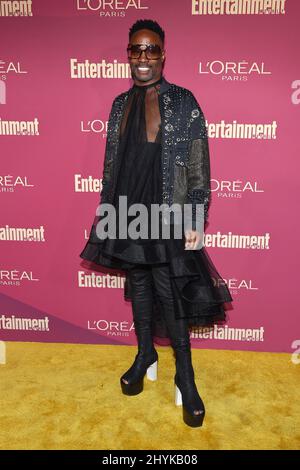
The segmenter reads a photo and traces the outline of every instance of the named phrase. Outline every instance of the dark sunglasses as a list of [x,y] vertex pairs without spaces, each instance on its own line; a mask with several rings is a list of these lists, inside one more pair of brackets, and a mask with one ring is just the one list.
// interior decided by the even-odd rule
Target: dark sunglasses
[[146,56],[148,60],[156,60],[160,58],[161,56],[162,51],[160,46],[156,44],[136,44],[132,45],[128,45],[127,50],[129,60],[130,59],[139,59],[143,51],[145,51]]

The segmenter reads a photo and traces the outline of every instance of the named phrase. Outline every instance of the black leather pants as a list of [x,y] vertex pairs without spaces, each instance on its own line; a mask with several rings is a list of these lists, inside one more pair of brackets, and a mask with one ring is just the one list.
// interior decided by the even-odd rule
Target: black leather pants
[[169,267],[167,263],[156,265],[136,265],[128,271],[132,288],[132,303],[133,317],[140,351],[148,352],[153,348],[153,344],[151,330],[151,325],[153,305],[153,288],[155,289],[158,298],[163,308],[162,309],[170,340],[175,351],[190,351],[190,339],[187,321],[183,319],[176,319],[174,313],[173,295],[169,275]]
[[165,264],[146,266],[137,265],[131,269],[129,273],[132,289],[132,302],[133,316],[136,334],[138,339],[138,353],[134,364],[126,376],[127,380],[134,381],[138,375],[139,377],[141,369],[145,374],[145,367],[141,367],[145,361],[149,360],[149,364],[157,358],[157,353],[153,345],[151,322],[153,309],[153,286],[156,290],[156,295],[161,303],[165,322],[167,327],[170,340],[175,353],[176,365],[176,373],[174,378],[175,384],[179,387],[182,394],[182,398],[185,409],[190,413],[190,417],[200,413],[204,406],[196,388],[194,370],[192,364],[191,348],[188,324],[187,320],[175,318],[173,294],[171,284],[169,277],[169,267],[167,263]]

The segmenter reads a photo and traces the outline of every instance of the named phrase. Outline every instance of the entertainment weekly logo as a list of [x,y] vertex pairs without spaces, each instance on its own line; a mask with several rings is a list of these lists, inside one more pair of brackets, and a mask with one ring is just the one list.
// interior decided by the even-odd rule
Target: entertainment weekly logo
[[50,332],[49,323],[49,317],[39,318],[30,318],[18,317],[14,315],[9,316],[4,314],[0,315],[0,330],[25,331],[45,331]]
[[2,120],[0,117],[0,136],[38,136],[40,135],[39,126],[39,122],[38,118],[35,118],[31,121],[5,120]]
[[239,123],[236,119],[231,122],[227,122],[224,120],[219,121],[221,122],[215,123],[208,123],[206,120],[206,124],[208,131],[208,137],[211,138],[229,139],[266,140],[272,140],[277,139],[277,128],[278,126],[276,121],[272,121],[271,123]]
[[119,17],[117,18],[125,17],[128,12],[132,12],[133,14],[138,11],[148,10],[149,8],[146,1],[138,0],[77,0],[76,5],[77,11],[82,12],[98,15],[99,17],[112,18]]
[[259,183],[256,181],[229,180],[223,180],[211,179],[211,191],[219,198],[238,199],[242,198],[245,194],[249,194],[264,193],[265,191],[259,187]]
[[257,62],[251,62],[244,60],[240,62],[215,60],[205,62],[199,62],[198,69],[198,73],[201,75],[211,75],[220,77],[222,81],[247,81],[253,75],[263,76],[266,75],[271,75],[271,72],[267,70],[264,62],[259,63]]
[[107,289],[105,288],[112,289],[124,289],[125,285],[125,281],[126,279],[124,275],[116,274],[116,275],[108,273],[106,274],[98,274],[95,272],[78,271],[77,281],[78,283],[78,287],[83,288],[98,288]]
[[102,191],[102,182],[103,178],[97,179],[99,178],[94,178],[90,175],[86,177],[84,177],[80,174],[75,174],[74,177],[74,192],[77,193],[92,193],[96,192],[98,193],[101,189]]
[[79,60],[76,58],[70,58],[70,79],[105,79],[124,78],[128,79],[132,77],[129,63],[120,62],[116,59],[109,60],[103,59],[98,62],[91,62],[89,59]]
[[286,13],[285,7],[287,0],[234,0],[236,1],[228,0],[191,0],[191,15],[251,15],[255,14],[259,15],[264,14],[268,15],[273,14],[273,15],[284,14]]
[[17,190],[21,188],[32,188],[35,186],[29,182],[29,176],[23,175],[24,176],[16,175],[0,175],[0,193],[13,193]]
[[26,74],[29,73],[25,70],[22,70],[22,67],[20,62],[7,61],[3,60],[0,59],[0,105],[2,104],[3,105],[7,103],[6,99],[7,93],[7,80],[8,76],[13,74],[16,75]]
[[258,328],[241,328],[229,327],[228,325],[220,326],[215,324],[213,327],[201,327],[193,328],[191,332],[191,339],[198,339],[234,341],[243,342],[263,342],[265,330],[263,326],[261,326]]
[[260,250],[262,251],[270,249],[270,239],[271,237],[269,232],[262,234],[236,234],[230,231],[226,233],[219,232],[213,233],[204,233],[204,237],[203,244],[206,248],[210,247],[214,248],[246,250],[252,249],[253,250]]
[[22,0],[18,1],[6,0],[0,0],[0,17],[23,16],[33,16],[32,7],[32,0]]
[[8,225],[0,226],[0,239],[2,242],[6,241],[29,242],[45,242],[45,226],[33,227],[13,227]]

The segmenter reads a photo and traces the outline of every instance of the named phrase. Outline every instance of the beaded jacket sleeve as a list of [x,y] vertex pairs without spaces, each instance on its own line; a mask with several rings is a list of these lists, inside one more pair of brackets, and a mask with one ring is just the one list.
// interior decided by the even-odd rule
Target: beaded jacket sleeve
[[208,139],[208,135],[204,115],[200,106],[191,92],[190,96],[192,109],[191,115],[194,119],[191,124],[191,138],[189,147],[188,170],[188,180],[187,197],[189,202],[192,203],[193,209],[193,223],[195,220],[195,215],[197,211],[204,217],[204,221],[207,221],[208,217],[208,212],[211,194],[210,175],[210,157]]

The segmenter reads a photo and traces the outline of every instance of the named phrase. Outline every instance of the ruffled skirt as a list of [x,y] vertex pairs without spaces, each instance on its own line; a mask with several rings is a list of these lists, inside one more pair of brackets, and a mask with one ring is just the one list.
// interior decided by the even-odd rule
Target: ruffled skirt
[[[170,271],[170,280],[174,297],[175,317],[179,319],[186,319],[190,327],[210,326],[216,323],[224,323],[227,319],[225,304],[233,301],[230,292],[225,282],[221,277],[203,245],[201,249],[189,250],[184,249],[185,242],[183,237],[178,239],[140,239],[134,240],[128,239],[110,239],[100,240],[96,233],[96,224],[94,223],[87,243],[84,249],[80,254],[81,258],[109,268],[125,270],[126,276],[124,294],[124,300],[132,301],[132,297],[130,281],[128,270],[137,264],[146,265],[168,263]],[[154,309],[153,316],[154,320],[153,327],[154,336],[162,338],[168,338],[166,326],[161,306],[154,290],[153,291]]]

